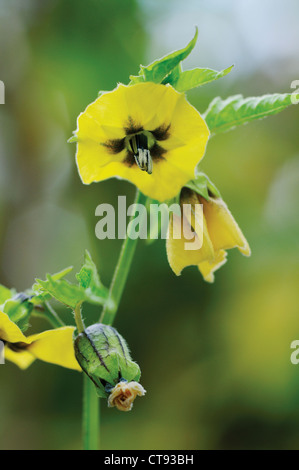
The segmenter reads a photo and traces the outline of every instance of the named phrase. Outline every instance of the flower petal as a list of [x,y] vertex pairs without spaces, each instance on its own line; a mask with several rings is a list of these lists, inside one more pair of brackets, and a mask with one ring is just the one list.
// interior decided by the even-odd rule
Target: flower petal
[[0,340],[7,341],[5,342],[15,343],[22,342],[28,344],[30,343],[19,328],[15,323],[11,321],[7,314],[4,313],[0,311]]
[[73,342],[73,335],[75,328],[73,327],[63,327],[56,329],[50,330],[28,337],[28,340],[32,343],[27,347],[27,351],[31,353],[34,357],[43,361],[61,366],[67,368],[81,371],[81,369],[75,358]]
[[[159,201],[163,201],[176,196],[186,181],[190,179],[190,176],[180,169],[164,160],[154,166],[154,174],[150,175],[146,172],[141,170],[135,165],[131,167],[121,162],[112,162],[101,168],[94,167],[98,174],[97,181],[100,181],[115,177],[128,180],[137,186],[143,194]],[[86,170],[85,174],[90,171],[86,165]]]
[[201,248],[194,250],[190,250],[186,249],[186,244],[190,243],[190,240],[185,239],[183,229],[183,224],[181,218],[174,214],[171,214],[170,218],[168,238],[166,244],[167,255],[169,264],[176,275],[180,275],[181,272],[186,266],[197,265],[206,261],[214,261],[214,252],[207,228],[206,222],[204,216],[202,218],[202,234],[196,234],[199,240],[199,244],[202,245]]
[[171,120],[171,130],[172,134],[182,141],[186,143],[192,142],[196,142],[201,143],[205,147],[207,141],[210,134],[209,130],[205,121],[201,116],[197,109],[192,106],[186,99],[184,94],[180,94],[180,98],[177,102],[177,104]]
[[150,82],[146,82],[123,88],[127,105],[127,113],[133,120],[137,124],[141,125],[144,129],[153,130],[157,127],[166,123],[168,125],[176,106],[177,101],[181,95],[169,86],[160,85]]
[[77,166],[81,179],[84,184],[89,184],[95,181],[100,181],[107,178],[103,177],[106,166],[114,163],[119,163],[123,161],[126,155],[125,150],[117,154],[111,154],[107,148],[99,143],[96,143],[92,141],[85,140],[78,145],[77,156]]
[[137,396],[145,396],[146,391],[141,384],[135,381],[129,382],[120,382],[112,389],[108,398],[108,407],[117,407],[118,410],[123,411],[129,411],[133,408],[133,403]]
[[222,250],[219,250],[215,255],[215,259],[212,261],[205,261],[199,264],[198,267],[205,281],[210,282],[210,283],[214,282],[214,272],[218,269],[224,264],[226,263],[227,259],[227,255],[226,251]]
[[126,87],[120,84],[116,89],[111,92],[105,93],[98,98],[88,106],[84,112],[79,115],[77,122],[77,129],[76,133],[80,141],[86,138],[99,142],[106,138],[105,132],[102,126],[115,130],[115,134],[119,130],[119,138],[124,136],[124,130],[123,128],[128,116],[128,112],[125,91]]
[[199,200],[203,205],[208,228],[211,240],[213,244],[215,251],[221,250],[225,250],[236,247],[238,248],[240,252],[246,256],[250,256],[251,253],[249,245],[241,230],[232,215],[227,206],[221,198],[212,198],[208,201],[199,196]]
[[25,349],[16,351],[12,350],[8,345],[6,345],[4,355],[5,353],[5,360],[8,360],[16,364],[20,369],[24,370],[28,368],[36,359],[30,352]]

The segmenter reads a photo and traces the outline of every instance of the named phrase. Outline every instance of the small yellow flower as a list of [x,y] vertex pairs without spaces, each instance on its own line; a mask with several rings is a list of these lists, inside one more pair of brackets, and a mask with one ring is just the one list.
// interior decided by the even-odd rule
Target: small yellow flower
[[118,410],[123,411],[129,411],[133,408],[133,403],[137,396],[144,396],[146,392],[144,388],[143,388],[141,384],[135,381],[127,382],[123,381],[120,382],[112,389],[108,399],[108,406],[113,407],[115,406]]
[[83,183],[88,184],[101,181],[113,177],[119,177],[130,181],[138,187],[144,194],[160,201],[172,198],[177,194],[185,183],[194,177],[195,167],[204,154],[209,135],[209,131],[205,122],[196,109],[187,102],[185,95],[176,91],[169,85],[162,85],[148,82],[129,86],[120,84],[114,91],[102,94],[97,100],[89,105],[83,113],[79,115],[76,134],[77,138],[77,165]]
[[15,323],[11,321],[7,314],[0,311],[0,340],[4,342],[5,346],[4,353],[6,359],[13,362],[22,369],[26,369],[37,359],[71,369],[82,371],[75,358],[73,343],[73,339],[74,327],[68,326],[47,331],[27,337],[26,337]]
[[[206,282],[214,282],[214,272],[222,266],[226,261],[226,250],[237,247],[242,254],[246,256],[250,256],[250,249],[247,241],[224,201],[219,197],[210,194],[209,201],[189,188],[183,188],[180,197],[180,204],[191,204],[192,210],[187,221],[186,216],[181,218],[174,214],[170,217],[169,232],[169,237],[167,240],[167,253],[169,264],[176,275],[180,275],[183,268],[192,265],[197,265]],[[198,239],[200,248],[195,250],[190,250],[186,249],[186,243],[191,242],[184,237],[183,224],[189,225],[194,237]],[[196,231],[195,217],[200,229]],[[179,231],[182,235],[180,238],[175,235]]]

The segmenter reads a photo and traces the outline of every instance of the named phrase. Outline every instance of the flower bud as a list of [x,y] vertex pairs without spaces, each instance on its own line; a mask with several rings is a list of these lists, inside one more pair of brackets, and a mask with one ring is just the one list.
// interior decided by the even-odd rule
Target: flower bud
[[138,382],[141,374],[138,364],[132,361],[127,344],[123,337],[118,333],[116,329],[110,326],[98,323],[87,328],[75,338],[75,352],[76,358],[82,369],[94,383],[96,387],[98,396],[104,398],[109,398],[108,403],[110,407],[115,406],[120,410],[127,411],[131,409],[133,402],[137,395],[142,396],[146,392]]

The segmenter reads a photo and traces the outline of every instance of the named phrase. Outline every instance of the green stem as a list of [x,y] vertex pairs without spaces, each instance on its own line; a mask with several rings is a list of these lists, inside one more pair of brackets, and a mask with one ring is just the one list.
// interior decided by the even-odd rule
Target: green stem
[[[128,228],[127,236],[123,243],[117,265],[116,266],[110,287],[108,300],[105,305],[100,320],[100,322],[105,324],[112,325],[115,318],[124,289],[130,269],[136,248],[138,239],[132,239],[133,229],[131,222]],[[147,198],[137,189],[135,201],[135,204],[141,204],[145,205]],[[134,215],[130,221],[130,222],[134,219]]]
[[75,320],[76,324],[79,334],[81,333],[85,330],[85,326],[82,318],[81,311],[81,303],[79,303],[76,307],[74,311]]
[[60,328],[64,326],[65,326],[65,324],[59,317],[56,312],[48,302],[45,302],[45,306],[46,308],[41,310],[40,311],[38,307],[35,308],[33,312],[33,316],[36,317],[45,318],[50,323],[53,328]]
[[[129,226],[127,236],[123,243],[117,264],[114,273],[109,292],[109,295],[101,316],[100,322],[111,325],[114,321],[125,286],[136,248],[138,239],[132,239],[133,231],[132,223]],[[98,445],[99,425],[99,414],[100,410],[98,397],[97,397],[94,385],[90,379],[84,374],[83,421],[83,441],[85,450],[96,450]],[[84,326],[81,314],[81,306],[79,305],[75,310],[75,316],[77,327],[80,332],[84,331]],[[135,204],[145,204],[147,198],[137,190]],[[144,223],[144,219],[140,223]],[[130,221],[134,218],[133,216]]]
[[95,387],[94,385],[87,375],[83,374],[83,424],[83,446],[84,450],[97,450],[99,446],[99,426],[100,416],[99,399],[96,393]]
[[[98,450],[99,432],[99,416],[100,412],[99,399],[96,393],[95,387],[93,383],[87,375],[83,372],[83,416],[82,420],[83,440],[83,446],[84,450]],[[81,312],[81,302],[76,307],[74,311],[75,320],[79,334],[84,332],[85,328]]]

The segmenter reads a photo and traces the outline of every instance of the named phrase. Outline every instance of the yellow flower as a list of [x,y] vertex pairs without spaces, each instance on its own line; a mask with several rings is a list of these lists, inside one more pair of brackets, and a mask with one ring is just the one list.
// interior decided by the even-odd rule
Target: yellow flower
[[0,311],[0,340],[4,342],[5,346],[4,353],[6,359],[13,362],[22,369],[26,369],[37,359],[71,369],[82,371],[75,358],[73,343],[73,333],[75,328],[68,326],[47,331],[27,337],[26,337],[15,323],[11,321],[7,314]]
[[[182,218],[174,214],[171,215],[169,227],[169,236],[167,240],[167,253],[169,264],[176,275],[179,275],[184,267],[196,264],[206,281],[210,282],[214,282],[214,272],[222,266],[226,261],[226,250],[237,247],[242,254],[246,256],[250,256],[250,249],[247,241],[224,201],[219,197],[210,194],[209,201],[192,190],[184,187],[180,196],[180,204],[183,211],[183,204],[190,204],[192,208],[191,212]],[[185,237],[184,225],[190,227],[190,232],[193,234],[194,240],[198,242],[198,249],[186,249],[187,244],[190,243],[190,239]]]
[[193,178],[196,165],[203,156],[209,135],[209,131],[205,122],[196,109],[187,102],[185,95],[176,91],[169,85],[162,85],[148,82],[129,86],[120,84],[114,91],[102,94],[97,100],[89,105],[83,113],[79,115],[76,134],[77,146],[77,165],[83,183],[88,184],[101,181],[113,177],[119,177],[131,181],[146,195],[161,201],[174,197],[186,182]]

